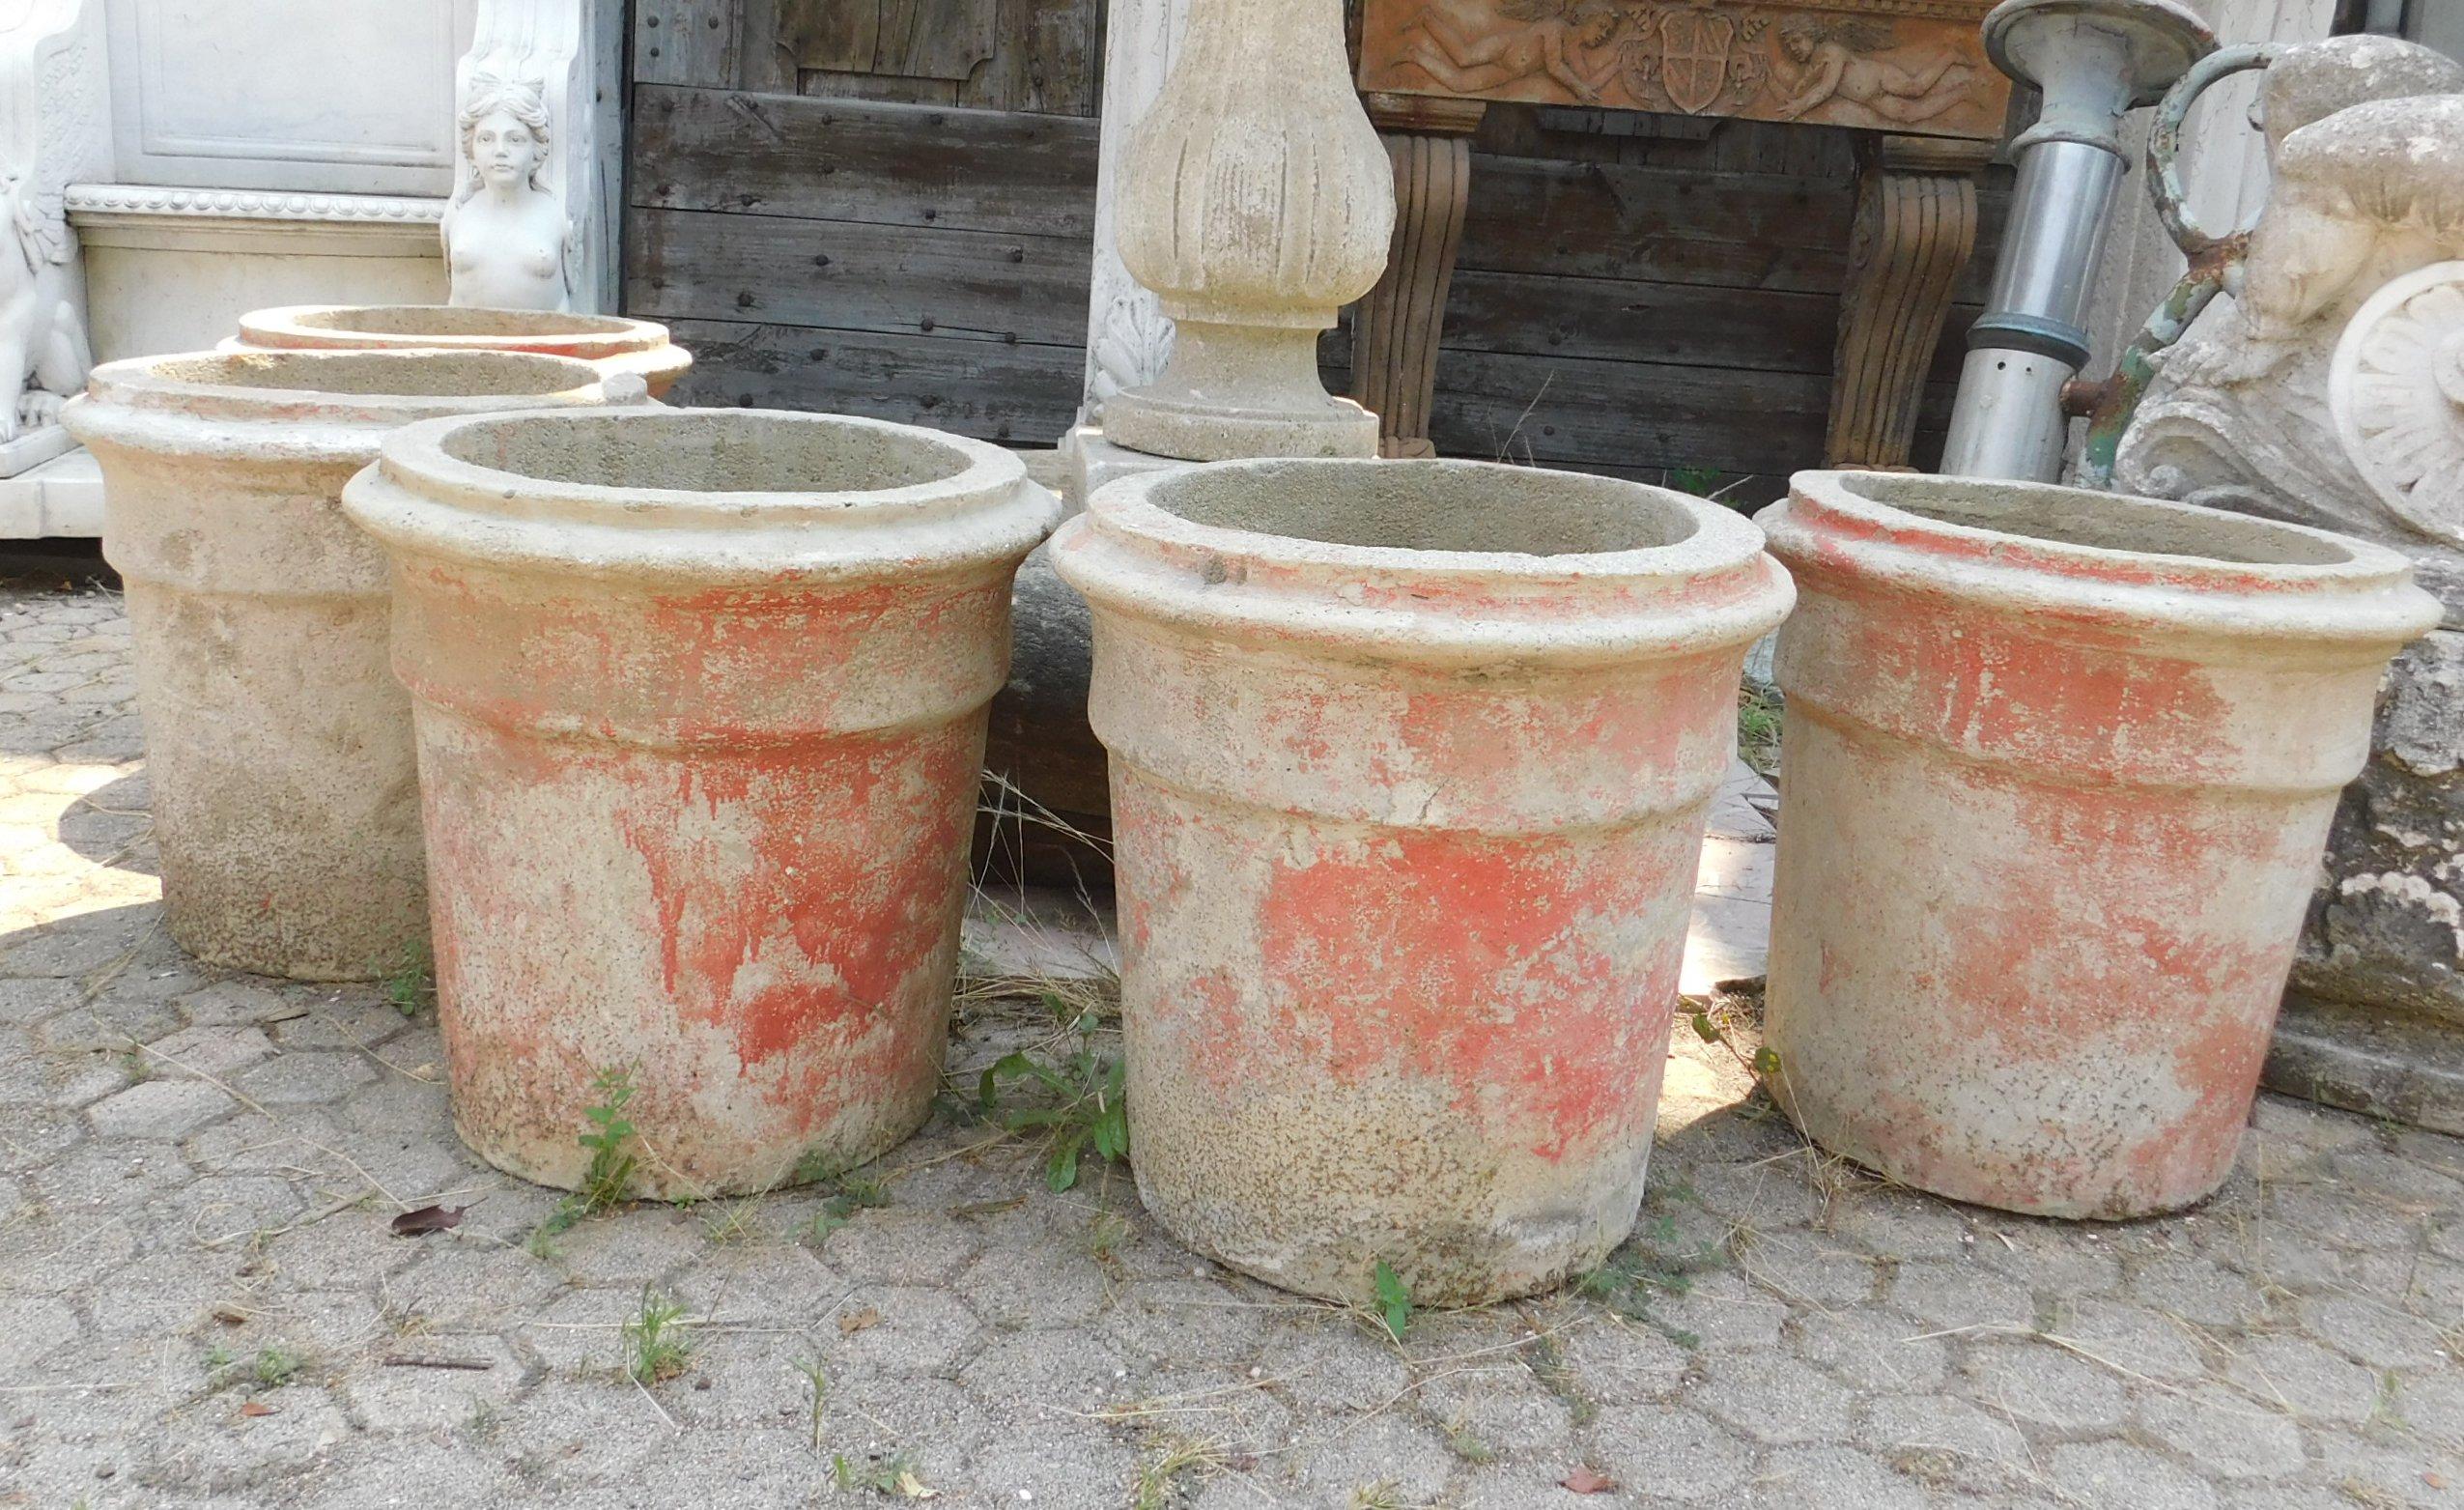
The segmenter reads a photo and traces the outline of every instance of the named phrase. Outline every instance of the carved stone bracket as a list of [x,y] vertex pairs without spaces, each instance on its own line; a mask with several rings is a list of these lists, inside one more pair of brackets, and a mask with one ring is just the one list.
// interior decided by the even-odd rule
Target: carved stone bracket
[[1992,157],[1990,145],[1947,139],[1892,135],[1861,141],[1858,197],[1835,348],[1833,386],[1825,448],[1825,466],[1889,468],[1909,466],[1922,390],[1946,319],[1954,287],[1974,247],[1977,216],[1976,177]]
[[[457,185],[444,231],[458,302],[513,302],[502,290],[522,280],[512,272],[552,255],[560,263],[564,304],[579,312],[613,313],[616,303],[624,9],[619,0],[480,0],[470,50],[457,66]],[[521,123],[534,162],[526,183],[489,185],[473,153],[474,115],[503,114]],[[557,307],[549,290],[532,292],[520,302],[538,307]]]
[[1486,102],[1374,93],[1363,100],[1388,152],[1396,180],[1397,214],[1387,266],[1378,283],[1356,308],[1351,397],[1380,417],[1379,453],[1392,458],[1434,455],[1429,430],[1441,331],[1469,198],[1469,137],[1486,115]]

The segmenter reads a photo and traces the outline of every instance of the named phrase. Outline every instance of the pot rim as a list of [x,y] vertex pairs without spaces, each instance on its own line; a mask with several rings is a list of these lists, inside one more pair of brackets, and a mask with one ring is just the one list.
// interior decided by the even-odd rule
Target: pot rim
[[[1528,583],[1679,577],[1747,562],[1763,549],[1762,532],[1741,514],[1693,496],[1624,479],[1508,464],[1448,458],[1259,458],[1136,474],[1105,485],[1090,500],[1088,511],[1121,532],[1171,545],[1202,549],[1226,559],[1305,568],[1325,567],[1400,583],[1412,578],[1505,577]],[[1556,553],[1463,551],[1344,543],[1198,522],[1154,501],[1151,495],[1198,474],[1220,476],[1231,472],[1336,471],[1370,468],[1391,476],[1400,469],[1459,475],[1493,474],[1522,483],[1537,477],[1576,479],[1576,486],[1676,504],[1693,526],[1686,534],[1666,544],[1611,551]]]
[[[1107,485],[1054,540],[1053,565],[1098,609],[1183,633],[1312,647],[1316,653],[1463,668],[1506,663],[1607,666],[1646,657],[1736,652],[1785,618],[1795,597],[1786,570],[1763,549],[1762,531],[1740,515],[1709,500],[1621,479],[1494,463],[1431,459],[1266,459],[1227,462],[1124,478]],[[1522,486],[1563,487],[1650,503],[1691,526],[1666,544],[1607,551],[1544,554],[1345,544],[1193,521],[1150,500],[1179,478],[1369,469],[1385,477],[1495,475]]]
[[[277,350],[357,349],[527,350],[534,346],[554,348],[545,354],[595,357],[634,354],[671,345],[670,331],[664,324],[627,316],[524,310],[494,307],[388,303],[381,304],[303,304],[260,308],[240,317],[237,339],[245,348]],[[421,311],[467,308],[470,313],[514,319],[579,322],[581,328],[562,330],[512,331],[492,335],[383,331],[344,325],[310,324],[311,317],[335,314],[364,316],[378,312]]]
[[[496,518],[548,518],[587,510],[593,524],[639,524],[716,521],[739,517],[785,522],[931,507],[981,495],[1025,475],[1024,460],[991,442],[886,420],[816,412],[734,408],[678,408],[653,404],[575,412],[529,412],[445,416],[410,425],[386,438],[380,465],[391,478],[414,473],[425,483],[451,490],[465,508],[477,499],[488,502],[473,513]],[[458,433],[487,425],[528,428],[548,423],[682,422],[712,419],[790,420],[800,426],[867,431],[933,443],[964,460],[965,466],[948,475],[890,488],[827,490],[686,489],[577,482],[542,477],[464,460],[445,448]]]
[[[1756,516],[1777,555],[1808,581],[1849,576],[1893,589],[1958,599],[1983,610],[2045,617],[2048,635],[2062,621],[2225,641],[2398,645],[2437,626],[2442,613],[2437,599],[2412,583],[2413,563],[2397,551],[2331,531],[2177,501],[2033,482],[1849,470],[1807,470],[1793,476],[1790,498]],[[1955,523],[1873,498],[1857,485],[1868,478],[1889,490],[1988,491],[2077,503],[2307,542],[2338,557],[2323,561],[2249,561],[2220,556],[2135,550]]]
[[[407,425],[386,436],[375,462],[343,492],[345,513],[394,551],[485,566],[585,575],[758,583],[898,572],[910,576],[1008,569],[1048,533],[1062,512],[1059,500],[1029,478],[1022,458],[989,442],[884,420],[821,413],[732,408],[682,409],[652,405],[452,416]],[[941,477],[872,490],[690,490],[546,479],[466,460],[445,449],[456,433],[486,424],[527,429],[548,423],[786,423],[816,429],[869,432],[934,446],[962,464]]]
[[[95,408],[156,410],[227,419],[296,421],[304,407],[330,420],[402,423],[405,418],[481,414],[521,405],[558,402],[592,404],[605,376],[586,359],[552,354],[480,349],[447,352],[419,349],[250,349],[237,352],[196,351],[126,358],[97,366],[89,373],[86,395]],[[178,363],[299,363],[311,366],[371,360],[419,370],[411,364],[473,360],[513,371],[549,370],[574,379],[568,386],[516,393],[455,391],[354,392],[311,386],[283,386],[185,381],[163,370]]]

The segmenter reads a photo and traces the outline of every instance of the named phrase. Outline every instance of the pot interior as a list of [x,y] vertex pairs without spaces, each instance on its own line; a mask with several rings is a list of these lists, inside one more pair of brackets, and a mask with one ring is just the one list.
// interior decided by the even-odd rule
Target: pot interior
[[954,479],[975,465],[969,453],[914,431],[889,431],[833,416],[714,411],[675,411],[666,413],[508,417],[458,425],[439,442],[447,455],[466,463],[537,480],[634,491],[795,494],[873,492]]
[[1153,485],[1146,497],[1156,506],[1195,524],[1337,545],[1458,553],[1557,556],[1647,550],[1675,545],[1692,536],[1699,527],[1688,505],[1675,494],[1617,479],[1491,463],[1418,460],[1251,462],[1175,474]]
[[1842,487],[1859,498],[1938,523],[2018,537],[2115,552],[2191,557],[2236,564],[2324,567],[2351,562],[2353,555],[2334,542],[2280,524],[2130,497],[2071,488],[1907,474],[1853,473],[1839,478]]
[[405,306],[345,306],[305,310],[295,316],[292,323],[308,329],[385,335],[459,338],[519,338],[626,334],[632,328],[627,321],[611,317],[479,307],[409,305]]
[[569,359],[523,353],[417,351],[369,352],[248,351],[208,356],[185,356],[156,363],[147,370],[154,377],[173,384],[356,396],[433,397],[545,395],[568,391],[595,381],[595,371]]

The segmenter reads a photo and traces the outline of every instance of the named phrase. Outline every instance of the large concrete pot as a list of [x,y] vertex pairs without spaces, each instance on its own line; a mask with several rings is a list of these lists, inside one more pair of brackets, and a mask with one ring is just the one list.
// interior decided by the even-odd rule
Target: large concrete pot
[[641,409],[598,415],[499,416],[406,429],[349,489],[345,506],[393,556],[395,665],[415,706],[431,869],[439,1008],[456,1126],[482,1158],[532,1181],[573,1188],[584,1178],[595,1076],[630,1072],[639,1147],[632,1193],[661,1198],[764,1190],[807,1170],[857,1165],[896,1145],[927,1117],[943,1055],[987,703],[1005,676],[1011,574],[1059,517],[1060,505],[1001,448],[896,424],[799,413]]
[[652,399],[662,398],[692,364],[691,353],[672,342],[664,324],[625,317],[559,312],[437,305],[325,306],[304,305],[269,308],[243,315],[238,335],[223,343],[223,349],[424,349],[520,351],[590,360],[605,373],[633,373],[643,379]]
[[1767,1026],[1780,1101],[1817,1142],[1904,1182],[1961,1200],[2044,1215],[2119,1218],[2176,1210],[2210,1195],[2230,1171],[2339,791],[2368,755],[2373,694],[2390,656],[2437,622],[2438,609],[2395,553],[2320,531],[2173,503],[2040,485],[1868,473],[1806,472],[1761,521],[1804,595],[1779,641],[1777,674],[1789,705]]
[[125,581],[169,930],[181,947],[211,963],[306,980],[367,980],[401,969],[424,949],[427,926],[410,707],[386,667],[387,604],[383,556],[339,510],[339,491],[395,427],[419,418],[526,407],[599,404],[598,372],[578,360],[509,353],[265,353],[144,357],[99,366],[62,420],[97,456],[104,481],[104,554]]
[[1734,749],[1735,699],[1744,649],[1787,612],[1792,590],[1750,525],[1716,505],[1613,479],[1459,461],[1235,462],[1108,485],[1054,540],[1054,562],[1094,611],[1093,727],[1111,753],[1132,1160],[1148,1211],[1190,1246],[1279,1286],[1325,1296],[1365,1300],[1382,1261],[1426,1302],[1469,1304],[1533,1292],[1599,1263],[1629,1231],[1643,1187],[1706,810]]

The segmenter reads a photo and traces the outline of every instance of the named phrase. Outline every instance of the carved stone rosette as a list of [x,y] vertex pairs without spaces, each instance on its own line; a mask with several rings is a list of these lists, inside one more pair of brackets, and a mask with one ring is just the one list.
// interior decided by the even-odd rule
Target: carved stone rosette
[[1119,253],[1134,277],[1153,290],[1178,328],[1171,357],[1157,380],[1114,396],[1103,408],[1107,439],[1141,452],[1194,461],[1268,456],[1370,456],[1376,451],[1376,419],[1357,405],[1327,395],[1316,368],[1316,338],[1342,306],[1370,291],[1384,265],[1395,211],[1389,159],[1347,79],[1340,0],[1198,0],[1172,74],[1130,143],[1117,222]]
[[2433,539],[2464,549],[2464,261],[2435,264],[2394,280],[2365,301],[2340,339],[2328,375],[2330,411],[2348,458],[2381,503],[2399,520]]

